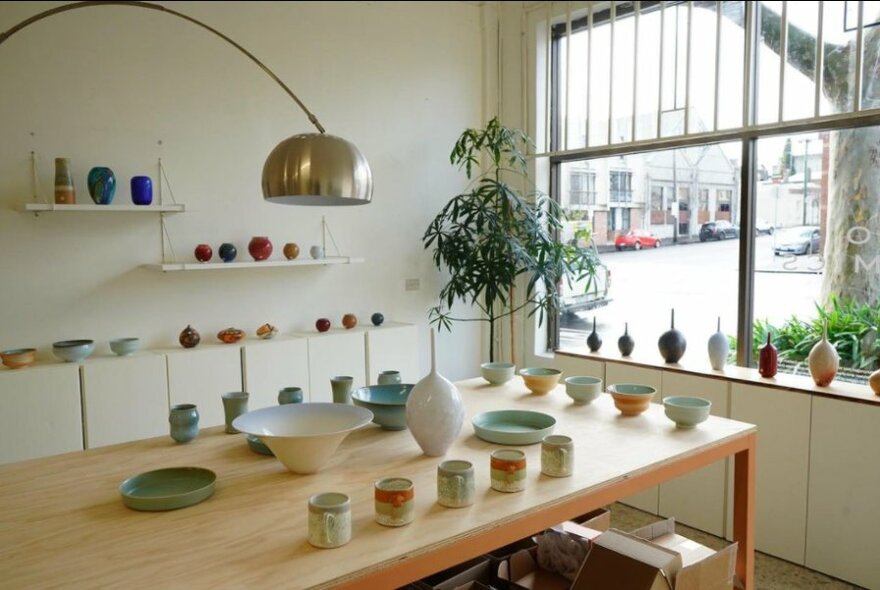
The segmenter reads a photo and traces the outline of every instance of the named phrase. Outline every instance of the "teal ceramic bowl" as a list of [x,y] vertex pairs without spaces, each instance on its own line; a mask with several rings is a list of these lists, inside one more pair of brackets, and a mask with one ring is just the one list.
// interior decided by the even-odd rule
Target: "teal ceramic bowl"
[[95,345],[93,340],[84,340],[73,340],[61,341],[53,343],[53,353],[59,358],[67,362],[79,362],[85,359],[94,351]]
[[573,399],[575,404],[580,405],[588,404],[595,400],[602,392],[603,380],[598,378],[589,376],[573,376],[565,379],[566,391],[567,395]]
[[666,416],[675,423],[678,428],[685,429],[689,429],[693,428],[698,424],[706,420],[709,415],[711,407],[711,401],[698,397],[676,396],[663,398],[663,403]]
[[476,436],[481,439],[490,442],[507,445],[518,445],[539,443],[546,436],[552,433],[556,423],[556,419],[546,413],[524,410],[499,410],[480,413],[471,420]]
[[139,474],[124,481],[119,487],[123,502],[129,508],[141,511],[155,511],[172,510],[196,504],[213,495],[217,475],[213,471],[198,467],[176,467],[155,470]]
[[352,392],[351,397],[354,404],[365,408],[373,412],[373,422],[377,424],[386,430],[403,430],[407,428],[406,419],[406,403],[414,384],[386,384],[384,385],[375,385],[358,388]]
[[111,340],[109,344],[111,351],[120,356],[127,356],[137,351],[140,347],[140,342],[139,338],[131,337],[129,338],[120,338]]
[[490,362],[481,364],[481,375],[486,381],[493,385],[501,385],[512,379],[515,373],[515,365],[512,363],[498,362]]

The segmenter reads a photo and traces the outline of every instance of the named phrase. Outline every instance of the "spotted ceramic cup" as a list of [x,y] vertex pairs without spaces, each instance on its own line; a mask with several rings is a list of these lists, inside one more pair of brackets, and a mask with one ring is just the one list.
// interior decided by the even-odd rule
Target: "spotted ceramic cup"
[[380,372],[377,379],[377,384],[381,385],[390,384],[400,384],[402,381],[400,372],[396,370],[386,370]]
[[351,502],[349,496],[342,493],[331,492],[314,495],[309,499],[308,508],[308,543],[319,548],[334,548],[344,545],[351,540]]
[[475,483],[474,468],[471,462],[463,460],[450,460],[442,462],[438,467],[437,476],[437,489],[438,503],[443,506],[457,508],[468,506],[474,503],[475,493]]
[[573,472],[574,452],[573,441],[571,437],[563,435],[548,435],[542,440],[541,461],[541,470],[543,474],[553,477],[566,477],[571,476]]
[[525,453],[519,450],[505,449],[493,451],[490,458],[491,478],[491,487],[497,491],[506,492],[517,492],[525,489],[527,471]]
[[414,486],[412,481],[406,478],[394,477],[378,480],[375,484],[375,520],[381,525],[394,527],[406,525],[413,521],[414,513]]

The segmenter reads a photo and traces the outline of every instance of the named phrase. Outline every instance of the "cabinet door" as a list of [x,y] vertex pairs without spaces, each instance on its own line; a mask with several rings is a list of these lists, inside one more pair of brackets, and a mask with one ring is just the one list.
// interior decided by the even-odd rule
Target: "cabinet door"
[[167,357],[169,397],[171,405],[190,403],[196,404],[200,415],[200,428],[223,425],[225,421],[221,394],[234,391],[242,391],[241,350],[239,346],[227,345],[216,345],[208,347],[168,352]]
[[603,379],[603,389],[604,391],[605,367],[605,363],[601,361],[567,356],[567,355],[556,354],[551,365],[552,367],[563,371],[561,382],[564,388],[564,379],[573,376],[589,376]]
[[[726,489],[727,459],[715,463],[666,483],[661,484],[659,492],[659,515],[671,516],[682,523],[722,537],[725,531],[726,509],[725,503]],[[662,378],[662,397],[666,397],[679,395],[701,397],[712,402],[711,415],[728,417],[728,396],[729,384],[725,380],[705,378],[676,372],[664,371]],[[669,425],[671,431],[676,428],[670,420]]]
[[[627,363],[605,362],[605,385],[606,389],[610,384],[621,383],[639,384],[651,386],[660,391],[662,387],[662,370],[635,366]],[[619,500],[623,503],[652,514],[657,514],[659,510],[659,486],[653,486],[639,493]],[[654,399],[655,404],[659,402],[659,392]]]
[[416,383],[425,375],[420,375],[418,329],[416,325],[395,325],[391,324],[368,329],[365,333],[366,337],[367,383],[375,384],[379,373],[384,370],[396,370],[400,372],[403,383]]
[[755,538],[756,549],[799,564],[804,564],[804,544],[806,528],[808,466],[810,450],[810,427],[811,395],[749,385],[733,383],[731,387],[731,418],[757,425]]
[[880,406],[825,398],[816,396],[813,400],[812,428],[810,446],[809,496],[806,565],[867,588],[880,588],[880,567],[877,556],[877,533],[880,528],[880,511],[876,505],[880,485],[880,448],[877,443],[877,434],[880,430]]
[[335,376],[345,375],[353,377],[353,388],[365,386],[366,367],[365,356],[365,341],[363,329],[355,331],[332,331],[314,335],[308,337],[309,355],[309,386],[310,402],[333,402],[330,379]]
[[249,343],[242,348],[243,381],[245,385],[245,390],[250,394],[248,408],[253,409],[277,405],[278,391],[284,387],[297,386],[302,388],[304,393],[304,401],[309,401],[308,345],[306,338],[277,338],[273,340]]
[[0,369],[0,403],[3,409],[0,413],[0,464],[53,455],[83,449],[79,364],[65,364],[52,366],[34,366],[26,369],[8,370]]
[[168,397],[166,368],[163,355],[146,354],[129,357],[117,357],[87,361],[82,367],[82,376],[85,436],[86,447],[91,448],[168,434]]

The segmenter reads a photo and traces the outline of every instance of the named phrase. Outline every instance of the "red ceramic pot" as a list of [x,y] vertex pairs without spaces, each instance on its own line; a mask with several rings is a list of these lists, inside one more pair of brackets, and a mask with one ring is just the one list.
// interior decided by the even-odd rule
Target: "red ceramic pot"
[[273,245],[267,237],[253,237],[249,243],[248,248],[249,254],[257,261],[267,260],[271,255],[273,251]]
[[357,325],[357,318],[354,314],[348,313],[343,316],[342,321],[343,326],[347,329],[351,329]]
[[320,332],[325,332],[329,330],[331,326],[330,320],[326,318],[321,318],[316,321],[316,329]]
[[195,249],[194,254],[195,258],[200,262],[208,262],[212,257],[213,253],[212,249],[209,245],[205,244],[199,244]]

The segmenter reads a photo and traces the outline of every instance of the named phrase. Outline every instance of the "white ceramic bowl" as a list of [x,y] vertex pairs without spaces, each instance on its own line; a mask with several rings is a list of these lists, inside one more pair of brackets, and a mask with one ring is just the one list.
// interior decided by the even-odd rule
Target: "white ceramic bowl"
[[590,376],[572,376],[565,379],[566,391],[567,395],[573,399],[575,404],[580,405],[588,404],[597,398],[602,392],[602,387],[603,383],[602,379]]
[[111,340],[109,344],[111,351],[120,356],[125,356],[135,353],[140,347],[140,342],[139,338],[133,337],[128,337]]
[[235,418],[232,425],[238,431],[258,437],[291,472],[302,474],[314,473],[324,466],[347,435],[351,432],[370,423],[374,417],[371,411],[361,407],[345,404],[323,403],[305,403],[274,406],[251,411]]
[[481,365],[481,374],[483,378],[491,384],[496,385],[501,385],[512,379],[515,373],[515,366],[513,363],[499,362],[488,362]]
[[61,341],[53,343],[53,353],[59,358],[67,362],[79,362],[85,359],[94,351],[95,345],[93,340],[83,339],[78,340],[73,340]]
[[685,429],[690,429],[707,419],[711,408],[711,401],[698,397],[676,396],[663,398],[663,403],[666,416],[675,423],[678,428]]

